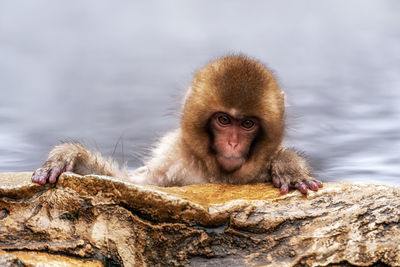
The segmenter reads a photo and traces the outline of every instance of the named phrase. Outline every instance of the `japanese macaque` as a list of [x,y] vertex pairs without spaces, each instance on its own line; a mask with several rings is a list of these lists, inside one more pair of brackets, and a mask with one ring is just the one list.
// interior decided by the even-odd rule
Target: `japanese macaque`
[[39,184],[54,183],[62,172],[74,172],[81,175],[92,174],[104,175],[127,179],[133,182],[163,186],[180,186],[198,183],[223,183],[242,184],[271,181],[284,194],[294,187],[306,195],[308,189],[316,191],[323,186],[321,182],[314,179],[307,161],[295,151],[282,147],[282,142],[284,131],[284,96],[270,70],[258,61],[241,55],[224,57],[212,62],[197,72],[190,88],[186,95],[179,129],[166,134],[152,152],[151,157],[146,161],[144,166],[130,173],[119,170],[118,165],[111,160],[106,160],[98,153],[93,153],[79,143],[65,143],[55,146],[50,152],[47,161],[32,175],[32,181]]

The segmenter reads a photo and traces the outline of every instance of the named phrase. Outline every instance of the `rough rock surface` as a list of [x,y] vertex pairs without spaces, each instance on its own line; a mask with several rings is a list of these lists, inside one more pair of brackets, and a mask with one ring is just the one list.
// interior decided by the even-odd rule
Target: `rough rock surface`
[[95,264],[99,261],[108,266],[151,266],[155,265],[234,266],[400,266],[400,188],[392,186],[336,183],[326,183],[323,189],[317,192],[310,192],[306,198],[296,191],[283,196],[269,184],[239,185],[196,185],[183,187],[167,188],[138,186],[102,176],[79,176],[68,173],[61,176],[56,186],[44,186],[30,184],[30,173],[1,173],[0,181],[0,263],[5,262],[11,266],[23,266],[23,253],[39,252],[42,257],[66,256]]
[[6,252],[0,250],[0,266],[5,267],[12,267],[16,266],[19,267],[23,266],[46,267],[78,267],[82,266],[87,267],[102,267],[103,265],[100,261],[96,260],[83,260],[65,256],[59,255],[54,255],[47,253],[38,252],[30,251],[18,251]]

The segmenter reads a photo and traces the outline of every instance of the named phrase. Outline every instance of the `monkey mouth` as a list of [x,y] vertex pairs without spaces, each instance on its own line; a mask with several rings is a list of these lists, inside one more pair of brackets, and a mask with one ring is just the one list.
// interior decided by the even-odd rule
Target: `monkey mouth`
[[228,172],[233,172],[237,170],[242,166],[245,161],[246,160],[242,157],[238,157],[230,156],[229,157],[221,155],[217,155],[217,160],[222,169],[223,169]]

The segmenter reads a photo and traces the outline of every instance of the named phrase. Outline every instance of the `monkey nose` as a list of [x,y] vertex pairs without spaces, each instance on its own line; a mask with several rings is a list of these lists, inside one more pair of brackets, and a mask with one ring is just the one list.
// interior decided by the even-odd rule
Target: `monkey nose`
[[233,149],[234,149],[238,146],[238,142],[234,142],[228,141],[228,145]]

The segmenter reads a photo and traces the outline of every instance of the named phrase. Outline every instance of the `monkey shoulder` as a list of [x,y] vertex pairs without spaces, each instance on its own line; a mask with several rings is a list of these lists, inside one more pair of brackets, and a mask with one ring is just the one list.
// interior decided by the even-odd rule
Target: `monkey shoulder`
[[134,171],[132,175],[147,180],[143,183],[163,186],[179,186],[191,184],[203,183],[207,182],[201,171],[196,165],[193,159],[184,150],[182,144],[182,133],[180,129],[176,129],[167,133],[162,137],[159,140],[151,151],[151,157],[146,161],[144,166]]

